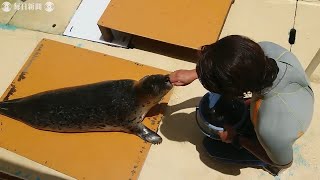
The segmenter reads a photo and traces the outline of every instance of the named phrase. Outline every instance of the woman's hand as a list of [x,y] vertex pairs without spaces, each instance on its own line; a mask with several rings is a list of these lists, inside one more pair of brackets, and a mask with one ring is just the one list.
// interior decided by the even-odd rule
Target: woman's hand
[[225,125],[225,128],[224,126],[225,131],[219,131],[219,135],[221,139],[221,141],[225,142],[226,143],[232,143],[232,142],[234,138],[237,134],[237,133],[234,129],[234,128],[229,125]]
[[178,70],[173,72],[169,75],[171,83],[176,86],[183,86],[187,85],[191,83],[196,79],[198,78],[197,74],[195,69],[193,70]]

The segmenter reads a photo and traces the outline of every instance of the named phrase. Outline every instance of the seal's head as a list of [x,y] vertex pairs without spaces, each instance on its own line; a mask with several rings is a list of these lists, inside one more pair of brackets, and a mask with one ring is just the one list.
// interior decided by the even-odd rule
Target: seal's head
[[142,98],[145,102],[145,100],[148,101],[155,103],[159,102],[163,96],[164,96],[171,90],[173,86],[170,81],[169,76],[170,75],[162,75],[156,74],[158,75],[154,75],[146,76],[139,80],[136,86],[140,98]]

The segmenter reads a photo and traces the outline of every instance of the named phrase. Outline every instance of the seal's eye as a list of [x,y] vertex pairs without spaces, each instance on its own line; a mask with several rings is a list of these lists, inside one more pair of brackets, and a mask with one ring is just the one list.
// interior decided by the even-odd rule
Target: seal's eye
[[150,76],[148,75],[145,76],[141,79],[142,81],[148,78]]

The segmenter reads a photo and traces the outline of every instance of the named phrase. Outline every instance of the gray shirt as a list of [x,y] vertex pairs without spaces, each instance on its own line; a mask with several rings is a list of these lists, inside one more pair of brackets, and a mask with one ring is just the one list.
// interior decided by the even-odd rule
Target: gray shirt
[[260,45],[268,57],[275,59],[279,68],[279,72],[276,79],[273,83],[272,87],[268,88],[263,91],[263,96],[253,94],[251,105],[251,119],[254,125],[258,140],[265,150],[268,156],[275,164],[282,165],[289,164],[293,159],[293,153],[292,146],[297,139],[306,131],[310,124],[312,118],[314,105],[314,95],[310,87],[310,83],[305,74],[304,70],[296,57],[284,48],[276,44],[269,42],[261,42]]

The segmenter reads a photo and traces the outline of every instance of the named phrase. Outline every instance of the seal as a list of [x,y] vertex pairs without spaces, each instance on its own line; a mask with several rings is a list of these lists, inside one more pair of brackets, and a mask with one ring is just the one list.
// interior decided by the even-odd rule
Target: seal
[[153,144],[159,144],[163,141],[159,135],[142,124],[144,118],[148,111],[162,99],[172,88],[168,75],[155,74],[155,75],[146,76],[138,81],[126,79],[106,81],[90,84],[47,91],[21,98],[10,100],[0,102],[0,114],[22,122],[36,129],[56,132],[67,133],[93,132],[102,131],[104,132],[117,131],[135,134],[144,140]]

